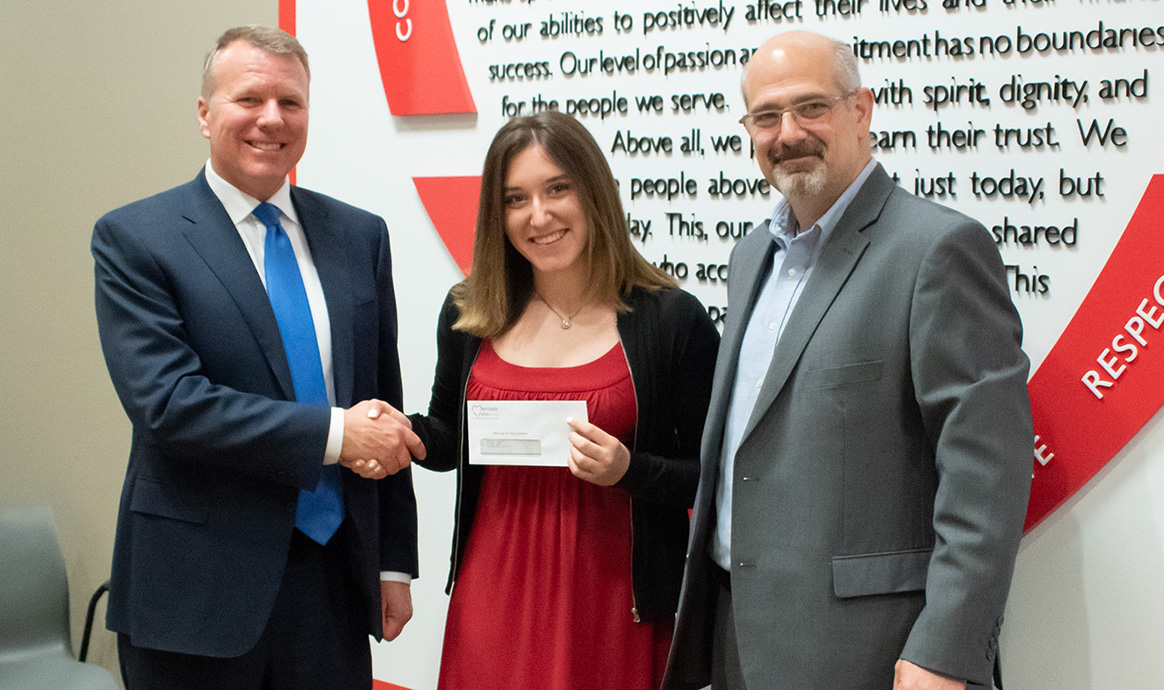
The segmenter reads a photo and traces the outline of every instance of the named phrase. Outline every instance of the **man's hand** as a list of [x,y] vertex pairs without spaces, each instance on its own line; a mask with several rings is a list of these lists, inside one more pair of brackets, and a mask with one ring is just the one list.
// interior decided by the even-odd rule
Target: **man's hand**
[[411,429],[411,423],[403,414],[384,402],[375,399],[362,402],[346,410],[344,414],[344,432],[339,463],[365,478],[378,479],[393,474],[410,465],[412,457],[425,458],[425,448],[419,438]]
[[383,639],[389,641],[394,640],[400,633],[407,622],[411,619],[413,612],[410,585],[406,583],[391,581],[381,581],[382,614],[383,626]]
[[895,665],[895,676],[893,690],[965,690],[966,683],[932,672],[903,659],[899,659]]
[[630,460],[629,450],[617,439],[591,423],[571,418],[567,420],[572,430],[569,438],[571,446],[568,462],[569,469],[576,477],[601,486],[614,486],[626,473]]

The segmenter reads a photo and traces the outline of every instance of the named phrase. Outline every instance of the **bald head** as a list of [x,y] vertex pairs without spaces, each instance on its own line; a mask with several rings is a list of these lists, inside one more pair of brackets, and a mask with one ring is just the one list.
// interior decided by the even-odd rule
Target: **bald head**
[[771,68],[770,63],[784,58],[808,60],[819,60],[831,65],[834,84],[839,91],[846,92],[861,88],[857,59],[847,44],[809,31],[789,31],[772,37],[759,47],[745,68],[741,81],[741,89],[745,104],[749,107],[748,82],[756,66]]

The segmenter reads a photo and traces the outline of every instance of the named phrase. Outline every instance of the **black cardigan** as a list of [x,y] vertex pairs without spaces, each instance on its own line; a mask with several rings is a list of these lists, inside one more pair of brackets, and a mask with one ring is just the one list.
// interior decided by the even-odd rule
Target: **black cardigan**
[[[623,297],[633,311],[617,315],[617,329],[628,362],[636,394],[637,416],[628,471],[616,485],[631,495],[632,531],[632,582],[636,610],[630,612],[635,619],[656,620],[672,614],[676,610],[687,546],[688,514],[698,484],[700,443],[710,394],[719,335],[702,305],[690,294],[678,289],[651,291],[638,289]],[[414,429],[426,446],[427,457],[416,464],[434,471],[457,470],[457,500],[450,573],[446,591],[451,591],[475,515],[484,467],[469,464],[466,445],[465,394],[469,374],[482,340],[452,328],[460,313],[449,296],[444,303],[438,326],[438,360],[428,415],[409,415]]]

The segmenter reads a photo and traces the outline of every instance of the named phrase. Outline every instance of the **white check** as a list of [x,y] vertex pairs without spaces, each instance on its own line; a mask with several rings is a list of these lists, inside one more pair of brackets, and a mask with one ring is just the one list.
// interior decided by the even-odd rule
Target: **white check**
[[565,419],[569,417],[587,421],[586,401],[471,401],[467,404],[469,455],[470,464],[551,466],[567,467],[570,447],[568,438],[571,431]]

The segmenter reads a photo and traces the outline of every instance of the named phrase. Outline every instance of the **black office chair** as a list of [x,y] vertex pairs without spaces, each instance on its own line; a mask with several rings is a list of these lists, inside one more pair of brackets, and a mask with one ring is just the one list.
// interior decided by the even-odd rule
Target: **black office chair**
[[103,668],[77,661],[73,658],[69,622],[69,602],[66,570],[55,535],[51,511],[47,508],[23,508],[0,512],[0,687],[24,690],[118,690],[113,676]]

